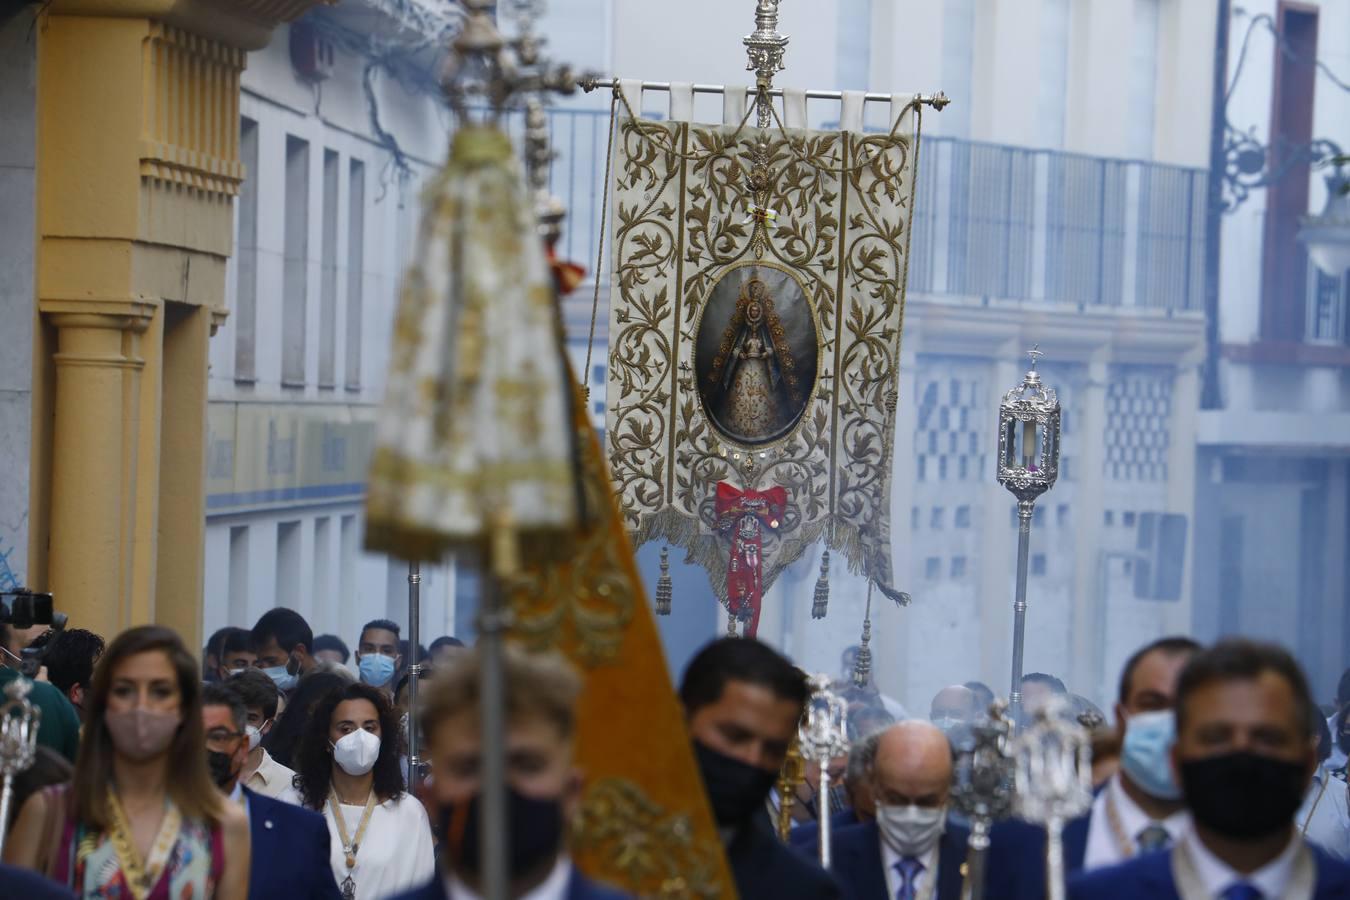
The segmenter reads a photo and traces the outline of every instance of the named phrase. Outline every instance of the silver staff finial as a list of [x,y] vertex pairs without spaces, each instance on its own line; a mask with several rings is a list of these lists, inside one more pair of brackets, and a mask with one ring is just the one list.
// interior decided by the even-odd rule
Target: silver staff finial
[[789,37],[777,32],[779,0],[758,0],[755,17],[756,29],[743,39],[748,56],[747,70],[756,72],[757,127],[768,128],[771,123],[770,99],[767,92],[772,88],[774,75],[785,68],[783,60]]
[[996,699],[985,715],[970,728],[971,742],[956,748],[957,753],[951,799],[953,806],[967,817],[971,825],[968,841],[967,874],[963,887],[962,900],[983,900],[985,859],[990,843],[989,835],[992,824],[1012,816],[1015,783],[1014,761],[1009,747],[1015,724],[1006,714],[1007,703]]
[[1045,826],[1048,835],[1046,857],[1048,900],[1065,900],[1065,887],[1062,830],[1067,821],[1085,813],[1092,805],[1091,746],[1088,731],[1069,717],[1065,699],[1055,696],[1037,712],[1034,723],[1017,738],[1014,748],[1017,815],[1024,819]]
[[808,681],[812,692],[806,707],[805,716],[798,732],[799,745],[803,759],[819,764],[820,782],[819,853],[822,867],[828,869],[830,865],[830,813],[827,800],[830,786],[829,761],[847,754],[850,746],[847,733],[847,705],[843,698],[832,689],[832,680],[828,675],[817,674]]
[[0,791],[0,852],[3,852],[5,837],[4,823],[8,823],[13,796],[13,781],[15,776],[27,770],[34,763],[41,709],[34,706],[27,698],[33,684],[27,678],[19,677],[5,688],[6,701],[0,705],[0,773],[3,777],[3,787]]

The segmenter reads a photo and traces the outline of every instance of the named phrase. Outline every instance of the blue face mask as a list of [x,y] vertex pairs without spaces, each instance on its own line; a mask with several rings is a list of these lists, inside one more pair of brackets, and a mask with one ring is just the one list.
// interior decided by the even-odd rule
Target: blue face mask
[[1128,718],[1121,755],[1121,769],[1133,783],[1150,796],[1163,800],[1181,800],[1182,793],[1174,778],[1170,764],[1170,752],[1175,741],[1175,716],[1171,709],[1134,715]]
[[263,668],[262,672],[270,677],[274,682],[279,691],[283,692],[288,692],[294,689],[297,683],[298,679],[296,675],[289,672],[286,666],[278,666]]
[[371,653],[360,656],[358,665],[361,681],[372,686],[381,687],[387,684],[394,674],[395,668],[395,662],[393,658],[382,654]]

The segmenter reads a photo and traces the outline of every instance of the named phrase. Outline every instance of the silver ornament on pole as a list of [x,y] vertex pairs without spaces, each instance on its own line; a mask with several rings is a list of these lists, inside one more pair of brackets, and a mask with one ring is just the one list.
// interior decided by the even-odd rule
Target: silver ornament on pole
[[1021,718],[1023,660],[1030,533],[1036,499],[1052,487],[1058,477],[1061,410],[1054,390],[1044,385],[1036,368],[1038,359],[1044,355],[1036,345],[1029,353],[1031,365],[1021,384],[1008,391],[1000,404],[997,480],[1017,498],[1019,532],[1012,660],[1012,677],[1009,712],[1015,723]]
[[819,856],[822,867],[828,869],[831,864],[830,846],[831,834],[828,801],[830,786],[829,761],[847,754],[850,747],[847,731],[847,705],[844,699],[832,689],[832,680],[829,675],[819,674],[811,677],[809,684],[812,692],[807,703],[804,720],[799,727],[798,737],[802,758],[819,765],[820,773],[819,802]]
[[982,900],[984,893],[985,858],[990,844],[989,834],[993,824],[1009,817],[1013,811],[1015,792],[1014,761],[1010,743],[1015,724],[1006,714],[1006,702],[997,699],[990,707],[987,716],[981,718],[970,728],[973,742],[958,750],[950,803],[970,821],[966,870],[961,900]]
[[6,701],[0,705],[0,774],[3,778],[3,787],[0,791],[0,853],[3,853],[6,831],[13,799],[13,778],[31,767],[35,759],[41,709],[34,706],[27,698],[33,684],[27,679],[19,676],[5,688]]
[[785,68],[784,57],[789,37],[777,32],[779,0],[759,0],[756,7],[755,30],[743,39],[748,55],[747,71],[756,72],[756,94],[757,128],[766,129],[771,125],[771,115],[769,91],[772,87],[774,75]]
[[1062,832],[1066,822],[1087,812],[1093,801],[1091,759],[1091,741],[1089,732],[1069,716],[1067,702],[1056,696],[1037,712],[1035,721],[1016,738],[1013,747],[1015,766],[1016,814],[1024,820],[1044,826],[1047,832],[1046,866],[1047,900],[1065,900],[1065,883]]

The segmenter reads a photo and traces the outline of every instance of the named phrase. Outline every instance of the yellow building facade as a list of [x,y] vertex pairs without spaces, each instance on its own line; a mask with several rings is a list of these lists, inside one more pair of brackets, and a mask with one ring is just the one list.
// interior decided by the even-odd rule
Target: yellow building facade
[[175,628],[190,646],[201,643],[208,341],[226,315],[225,270],[233,239],[233,201],[245,173],[238,157],[240,77],[247,52],[265,46],[277,24],[300,16],[318,0],[53,0],[38,13],[33,31],[36,48],[36,153],[32,416],[27,569],[31,588],[52,591],[58,608],[83,627],[110,636],[133,623],[158,622]]

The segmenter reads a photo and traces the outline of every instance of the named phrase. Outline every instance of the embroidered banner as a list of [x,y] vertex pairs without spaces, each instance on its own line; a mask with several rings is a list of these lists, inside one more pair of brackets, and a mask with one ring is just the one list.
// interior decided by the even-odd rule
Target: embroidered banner
[[[784,487],[788,498],[778,528],[764,530],[761,563],[764,589],[808,547],[821,540],[892,595],[889,505],[899,354],[920,119],[918,103],[901,102],[890,134],[802,131],[622,119],[617,130],[606,448],[625,524],[638,544],[661,538],[686,548],[691,561],[705,567],[716,595],[726,604],[728,546],[717,528],[716,485],[723,481],[752,492]],[[767,140],[769,202],[756,205],[750,184],[756,141]],[[756,225],[767,237],[757,254]]]

